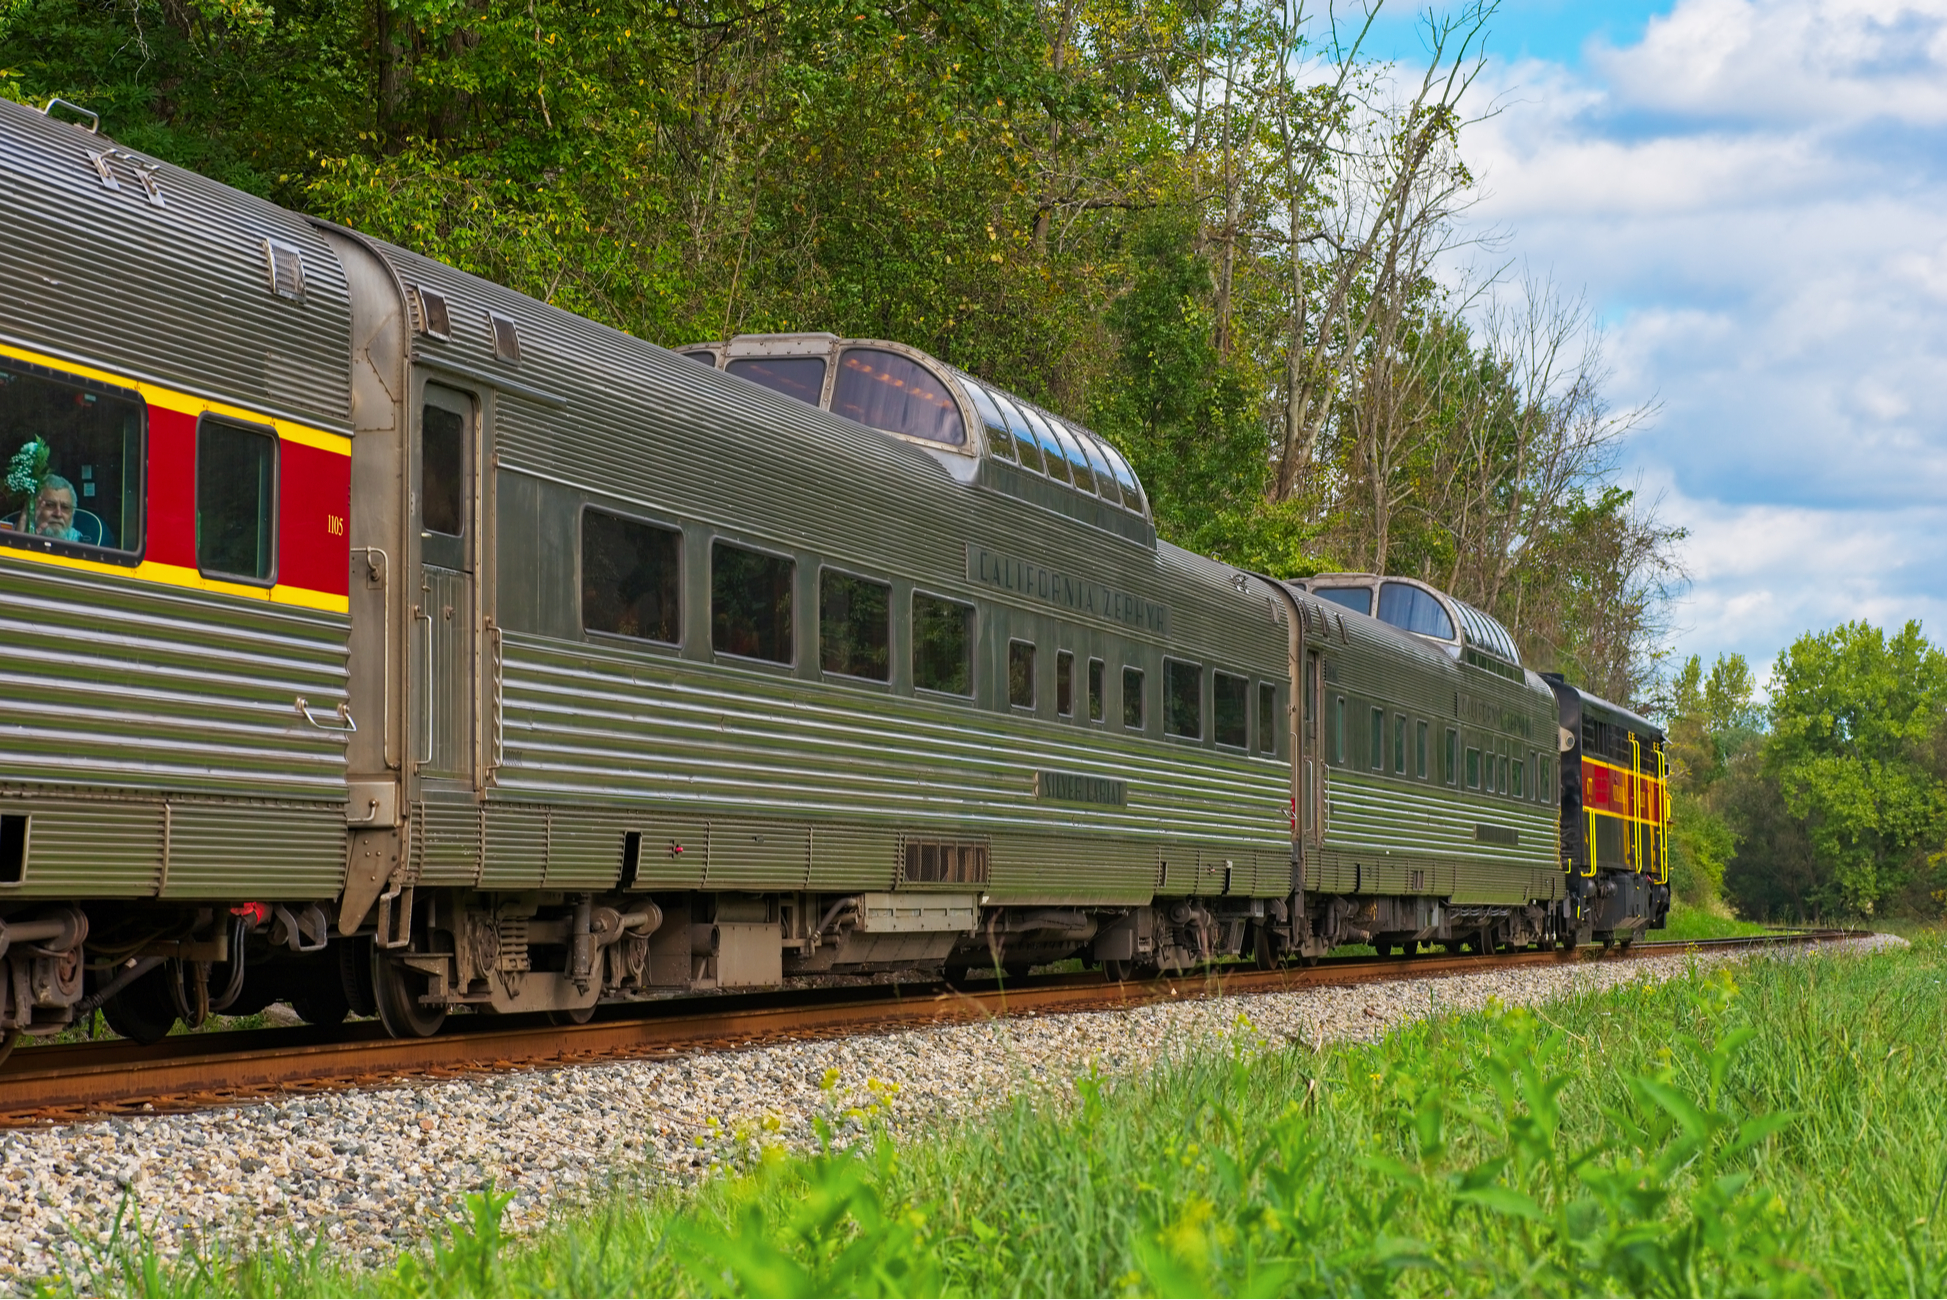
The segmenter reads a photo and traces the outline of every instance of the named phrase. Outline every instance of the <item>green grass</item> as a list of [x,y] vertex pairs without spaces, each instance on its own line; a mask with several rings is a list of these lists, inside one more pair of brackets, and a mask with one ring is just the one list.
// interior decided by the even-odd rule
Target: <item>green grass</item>
[[1769,932],[1764,924],[1739,920],[1729,915],[1673,899],[1665,929],[1643,931],[1645,941],[1691,941],[1765,934]]
[[1632,986],[1527,1010],[1448,1017],[1410,1027],[1374,1047],[1209,1051],[1141,1078],[1081,1078],[1072,1092],[1018,1101],[980,1122],[897,1145],[883,1137],[805,1157],[772,1151],[695,1192],[623,1193],[525,1243],[503,1241],[493,1195],[475,1198],[475,1222],[379,1274],[344,1276],[315,1254],[215,1255],[166,1266],[134,1238],[67,1283],[77,1290],[188,1294],[1116,1294],[1358,1293],[1363,1294],[1940,1294],[1947,1290],[1947,1126],[1947,944],[1933,931],[1908,950],[1867,957],[1765,958],[1651,988]]

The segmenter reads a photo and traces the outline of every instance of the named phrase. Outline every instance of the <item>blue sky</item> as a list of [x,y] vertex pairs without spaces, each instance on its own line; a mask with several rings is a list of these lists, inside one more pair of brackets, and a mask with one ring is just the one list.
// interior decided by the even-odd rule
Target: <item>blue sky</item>
[[[1678,614],[1680,652],[1742,651],[1761,670],[1798,634],[1861,616],[1886,625],[1916,617],[1947,643],[1947,0],[1664,0],[1660,4],[1506,0],[1492,24],[1477,107],[1497,107],[1462,143],[1483,187],[1469,220],[1506,234],[1496,257],[1586,295],[1602,323],[1614,405],[1660,402],[1658,416],[1625,445],[1625,474],[1691,534],[1684,555],[1694,582]],[[1422,49],[1409,6],[1402,5],[1377,27],[1372,52],[1411,64]]]

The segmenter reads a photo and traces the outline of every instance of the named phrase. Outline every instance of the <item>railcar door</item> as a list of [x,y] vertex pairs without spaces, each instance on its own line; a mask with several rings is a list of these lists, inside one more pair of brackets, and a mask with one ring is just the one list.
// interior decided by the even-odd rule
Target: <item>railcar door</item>
[[428,383],[420,405],[413,499],[422,562],[412,602],[415,765],[423,783],[473,790],[476,778],[475,749],[477,658],[475,627],[480,430],[478,403],[468,394]]

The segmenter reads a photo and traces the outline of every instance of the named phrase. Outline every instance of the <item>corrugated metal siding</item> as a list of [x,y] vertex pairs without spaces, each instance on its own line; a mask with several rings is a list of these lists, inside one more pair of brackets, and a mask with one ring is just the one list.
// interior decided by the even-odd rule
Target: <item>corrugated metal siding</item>
[[484,811],[485,837],[477,882],[481,888],[517,890],[539,888],[547,876],[550,842],[549,809],[496,805]]
[[811,827],[812,861],[809,888],[822,892],[885,891],[894,888],[898,877],[902,841],[898,834],[883,828],[837,825],[819,825]]
[[164,819],[161,805],[89,800],[0,796],[0,811],[31,816],[26,867],[22,884],[0,889],[0,897],[146,897],[155,893],[160,875],[164,840]]
[[472,802],[429,800],[419,804],[414,811],[415,832],[412,847],[415,882],[428,885],[473,885],[481,870],[481,811]]
[[208,792],[274,799],[310,798],[342,804],[345,794],[344,737],[308,724],[294,706],[300,696],[326,716],[345,698],[347,623],[345,617],[158,586],[115,577],[10,560],[0,554],[0,672],[0,784],[69,784],[137,790]]
[[724,822],[712,821],[709,862],[703,885],[708,889],[730,890],[803,889],[809,875],[811,838],[809,826],[738,819]]
[[171,802],[168,812],[167,879],[161,891],[162,898],[235,900],[262,894],[281,899],[333,897],[342,886],[345,860],[345,826],[341,808]]
[[552,889],[606,889],[614,887],[621,871],[624,830],[611,816],[579,810],[556,809],[552,811],[545,885]]
[[[505,646],[505,733],[498,795],[523,802],[608,803],[661,814],[684,805],[712,823],[708,883],[749,885],[752,858],[726,841],[727,827],[792,817],[950,836],[961,831],[994,836],[998,860],[1001,840],[1029,823],[1040,833],[1076,835],[1075,851],[1135,874],[1119,895],[1148,873],[1154,850],[1141,844],[1147,834],[1189,835],[1227,843],[1232,857],[1260,850],[1287,854],[1289,779],[1282,764],[916,699],[719,666],[507,634]],[[1124,781],[1129,806],[1097,808],[1036,802],[1034,774],[1044,767]],[[1042,892],[1048,876],[1004,877],[996,860],[994,892],[997,900],[1014,888]],[[804,878],[801,846],[776,862],[780,887]]]
[[[105,190],[88,155],[117,145],[22,106],[0,100],[0,202],[7,212],[8,236],[0,242],[0,332],[55,353],[78,354],[99,364],[342,431],[349,431],[350,312],[345,278],[330,248],[303,217],[166,163],[153,163],[167,206],[154,208],[123,165],[120,191]],[[269,293],[262,241],[267,235],[302,251],[306,297],[299,303]]]

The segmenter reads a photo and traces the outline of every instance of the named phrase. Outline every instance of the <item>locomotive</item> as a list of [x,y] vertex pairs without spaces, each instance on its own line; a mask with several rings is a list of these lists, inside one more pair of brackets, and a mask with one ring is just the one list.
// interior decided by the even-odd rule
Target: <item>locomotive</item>
[[1079,956],[1113,979],[1230,959],[1313,960],[1332,949],[1627,942],[1668,909],[1663,735],[1651,722],[1528,669],[1496,620],[1424,582],[1362,573],[1280,582],[1159,541],[1143,485],[1114,446],[1073,422],[901,343],[818,334],[745,336],[669,351],[348,229],[294,213],[113,143],[89,114],[55,102],[45,112],[0,101],[0,462],[7,467],[0,530],[0,1035],[46,1035],[96,1011],[137,1041],[283,999],[314,1024],[376,1013],[393,1035],[430,1035],[455,1010],[586,1019],[598,1004],[880,971],[1004,972]]

